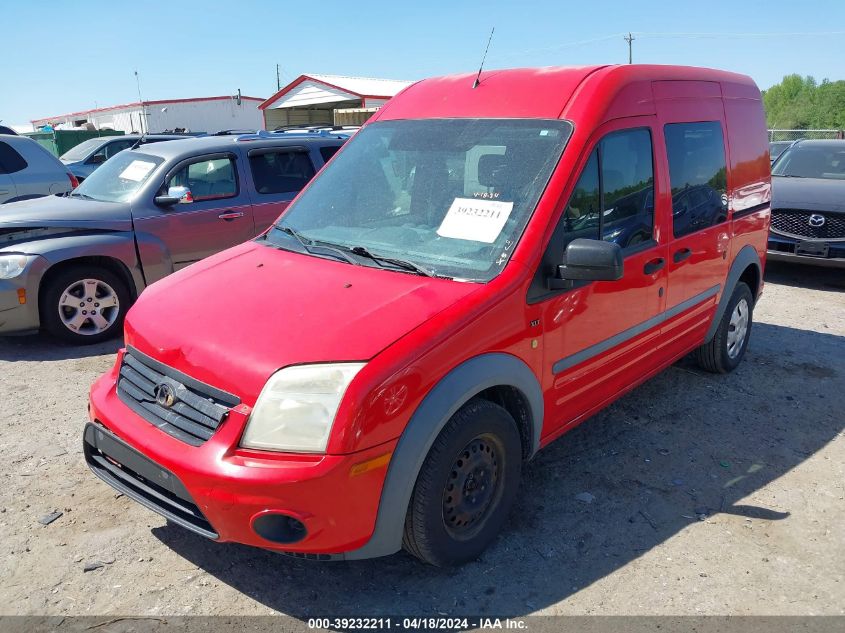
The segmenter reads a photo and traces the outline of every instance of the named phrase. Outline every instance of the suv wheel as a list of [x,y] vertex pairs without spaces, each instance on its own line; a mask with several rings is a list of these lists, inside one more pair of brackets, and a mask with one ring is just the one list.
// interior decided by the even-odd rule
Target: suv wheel
[[41,307],[41,320],[44,327],[54,336],[72,344],[92,344],[115,336],[121,332],[123,320],[130,303],[130,295],[126,285],[118,276],[107,270],[89,266],[77,266],[61,272],[50,281],[43,291]]
[[417,479],[406,517],[403,547],[422,561],[438,566],[461,564],[477,558],[501,530],[516,496],[520,478],[522,458],[522,445],[515,421],[503,407],[486,400],[475,398],[458,411],[444,427],[428,454]]
[[703,369],[715,373],[727,373],[734,370],[740,363],[746,351],[751,332],[753,311],[753,297],[750,289],[744,282],[739,282],[734,290],[726,310],[712,340],[696,350],[695,357],[697,362]]

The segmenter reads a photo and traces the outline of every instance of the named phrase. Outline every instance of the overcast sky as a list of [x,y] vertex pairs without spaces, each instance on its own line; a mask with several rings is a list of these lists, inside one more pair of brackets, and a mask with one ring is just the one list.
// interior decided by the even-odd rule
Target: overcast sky
[[134,71],[139,72],[143,100],[236,94],[239,87],[244,95],[266,97],[276,90],[276,63],[281,64],[282,85],[306,72],[409,79],[477,69],[491,28],[496,27],[486,67],[627,63],[628,47],[621,34],[633,31],[634,63],[669,63],[715,67],[749,74],[765,89],[790,73],[845,80],[845,1],[726,0],[688,1],[617,0],[510,2],[465,0],[402,2],[263,2],[248,0],[147,0],[133,3],[96,0],[81,2],[7,0],[0,9],[3,25],[3,54],[0,63],[0,120],[7,124],[27,124],[30,119],[139,100]]

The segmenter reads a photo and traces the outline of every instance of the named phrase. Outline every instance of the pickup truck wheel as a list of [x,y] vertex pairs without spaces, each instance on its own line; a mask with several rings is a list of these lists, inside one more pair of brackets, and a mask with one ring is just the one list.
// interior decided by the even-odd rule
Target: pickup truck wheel
[[522,459],[522,445],[515,421],[504,408],[487,400],[473,399],[451,418],[433,444],[420,471],[407,512],[403,545],[408,552],[425,562],[438,566],[461,564],[477,558],[501,530],[518,491]]
[[90,344],[102,341],[117,335],[122,331],[123,320],[130,303],[130,295],[125,283],[110,271],[90,266],[77,266],[61,272],[48,282],[42,295],[41,318],[43,327],[54,336],[72,344]]
[[750,338],[753,312],[753,297],[750,289],[744,282],[739,282],[735,288],[721,321],[712,340],[696,350],[695,356],[698,364],[704,369],[713,373],[727,373],[733,371],[740,363],[744,356]]

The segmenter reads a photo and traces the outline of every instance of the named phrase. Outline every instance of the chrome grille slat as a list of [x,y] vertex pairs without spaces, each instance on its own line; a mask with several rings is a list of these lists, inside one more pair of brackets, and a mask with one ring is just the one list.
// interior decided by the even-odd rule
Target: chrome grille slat
[[[771,228],[775,232],[800,238],[823,240],[834,240],[845,239],[845,214],[794,209],[777,209],[771,211]],[[817,227],[811,226],[809,220],[812,215],[819,215],[825,218],[824,225]]]
[[[234,396],[199,382],[146,357],[135,349],[129,349],[124,355],[120,369],[117,387],[118,397],[139,415],[152,424],[171,435],[194,446],[200,445],[211,437],[224,420],[233,404],[240,401]],[[168,408],[156,402],[156,387],[166,385],[172,388],[176,401]]]

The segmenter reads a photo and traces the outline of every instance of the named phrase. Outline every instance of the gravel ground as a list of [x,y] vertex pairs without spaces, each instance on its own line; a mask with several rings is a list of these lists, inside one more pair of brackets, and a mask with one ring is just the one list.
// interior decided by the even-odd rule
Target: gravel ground
[[[97,480],[84,465],[80,443],[89,384],[112,364],[118,342],[86,348],[62,347],[43,336],[0,340],[0,457],[5,464],[0,487],[0,613],[68,615],[256,614],[285,613],[301,618],[317,615],[440,614],[845,614],[845,273],[772,264],[744,364],[730,376],[704,375],[688,359],[680,362],[556,442],[527,466],[522,495],[506,531],[482,558],[460,569],[440,570],[423,566],[406,554],[355,563],[312,563],[242,546],[214,544],[166,522]],[[55,511],[64,513],[47,526],[38,521]]]

